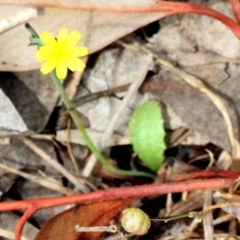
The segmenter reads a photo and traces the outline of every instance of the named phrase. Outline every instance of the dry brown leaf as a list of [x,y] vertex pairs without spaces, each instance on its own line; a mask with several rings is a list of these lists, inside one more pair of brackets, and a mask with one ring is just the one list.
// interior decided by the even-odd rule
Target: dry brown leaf
[[86,227],[97,226],[107,226],[114,216],[125,207],[135,200],[131,198],[126,199],[107,201],[83,205],[79,205],[64,212],[58,215],[51,219],[45,224],[36,237],[35,240],[57,239],[60,240],[79,240],[77,239],[86,240],[97,240],[101,234],[101,232],[94,233],[92,232],[87,233],[82,232],[78,232],[75,230],[75,226],[78,225]]
[[[82,39],[81,44],[89,48],[90,54],[108,45],[118,39],[139,28],[167,15],[167,13],[153,12],[145,13],[137,12],[139,13],[109,12],[112,8],[124,10],[126,6],[135,6],[135,7],[156,5],[155,0],[134,0],[128,1],[124,0],[110,1],[89,1],[82,0],[76,1],[72,0],[66,1],[50,1],[24,0],[18,2],[11,0],[8,1],[0,0],[0,6],[9,6],[8,12],[14,6],[20,8],[14,11],[26,10],[27,5],[29,8],[38,7],[38,16],[28,22],[35,28],[37,32],[48,31],[56,35],[61,27],[66,27],[71,30],[78,29],[82,34]],[[23,24],[21,23],[3,32],[0,37],[1,52],[0,71],[21,71],[37,69],[41,66],[34,58],[34,53],[37,47],[29,47],[29,32],[25,30]],[[0,7],[0,16],[4,16],[1,12],[3,11]],[[1,17],[0,21],[4,21],[4,17]],[[97,8],[102,8],[99,12]]]

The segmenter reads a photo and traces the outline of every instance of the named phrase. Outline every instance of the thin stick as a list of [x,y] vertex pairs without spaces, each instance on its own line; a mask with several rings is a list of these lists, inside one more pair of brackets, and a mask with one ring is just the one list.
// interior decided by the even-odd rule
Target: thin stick
[[27,138],[20,138],[21,141],[37,154],[41,157],[52,166],[59,172],[64,176],[71,182],[82,192],[87,192],[88,190],[88,188],[84,185],[75,177],[69,172],[55,159],[54,159],[46,153],[43,149],[39,148],[36,144],[29,139]]
[[40,185],[58,192],[65,195],[71,195],[77,193],[72,190],[64,187],[58,183],[45,179],[41,177],[34,176],[32,175],[21,171],[10,167],[0,163],[0,168],[1,168],[7,171],[15,174],[31,181]]
[[82,104],[101,98],[99,97],[109,96],[115,93],[126,91],[129,88],[130,84],[124,84],[126,85],[119,86],[115,88],[109,89],[102,91],[98,91],[100,92],[93,93],[77,98],[73,100],[73,102],[75,105],[76,106],[82,105]]
[[[203,219],[204,238],[205,239],[214,239],[213,234],[214,236],[213,225],[213,219],[212,212],[210,212],[204,216]],[[206,190],[205,193],[205,198],[203,210],[207,209],[208,207],[212,205],[212,191],[210,190]]]
[[72,120],[70,119],[68,119],[67,123],[67,127],[66,134],[67,134],[66,138],[66,142],[65,142],[67,149],[68,154],[70,158],[75,169],[77,175],[80,176],[82,175],[79,170],[76,160],[72,152],[71,144],[70,142],[70,138],[71,130],[70,132],[71,124]]
[[[16,235],[12,232],[8,230],[0,228],[0,236],[8,239],[12,239],[13,240],[15,236]],[[29,239],[22,236],[21,239],[22,240],[29,240]]]
[[76,225],[75,228],[76,232],[108,232],[115,233],[119,230],[118,229],[116,225],[102,226],[98,226],[86,227],[78,225]]

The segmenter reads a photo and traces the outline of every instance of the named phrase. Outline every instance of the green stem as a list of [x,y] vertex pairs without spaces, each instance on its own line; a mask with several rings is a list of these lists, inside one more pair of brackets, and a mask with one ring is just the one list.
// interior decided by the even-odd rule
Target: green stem
[[31,33],[30,41],[32,45],[37,45],[38,47],[43,46],[43,44],[41,40],[42,39],[40,39],[38,34],[32,26],[28,23],[26,23],[25,26],[27,30]]
[[100,163],[104,165],[107,169],[116,174],[130,176],[139,176],[151,178],[155,179],[153,178],[157,177],[153,174],[145,172],[139,171],[135,171],[121,170],[115,167],[109,163],[106,159],[99,151],[95,146],[89,137],[83,125],[78,113],[70,99],[68,97],[62,84],[56,75],[56,73],[54,69],[50,74],[50,75],[53,80],[62,99],[72,118],[77,128],[82,135],[84,141],[90,150],[96,157],[100,162]]
[[196,217],[200,219],[201,219],[201,215],[200,213],[195,211],[196,212],[191,212],[184,214],[176,216],[170,217],[171,218],[159,219],[161,218],[157,219],[149,219],[152,221],[156,221],[154,222],[161,221],[167,223],[167,222],[180,219],[188,217],[190,218],[194,218]]
[[38,33],[33,29],[35,28],[31,28],[33,27],[28,23],[26,23],[25,26],[27,29],[31,34],[33,38],[39,38],[39,37]]

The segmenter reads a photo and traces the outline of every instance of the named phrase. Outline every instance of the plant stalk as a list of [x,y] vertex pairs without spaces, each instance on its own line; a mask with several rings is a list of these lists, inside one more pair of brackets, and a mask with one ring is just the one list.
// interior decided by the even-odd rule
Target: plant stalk
[[153,174],[141,171],[134,171],[122,170],[115,167],[109,163],[106,159],[100,152],[93,143],[89,137],[85,129],[77,111],[76,110],[72,102],[68,97],[62,83],[61,82],[58,78],[54,69],[50,74],[51,77],[61,97],[61,98],[69,112],[78,130],[82,135],[83,139],[87,146],[100,162],[102,164],[109,170],[114,173],[120,175],[133,176],[146,177],[154,179],[156,176]]

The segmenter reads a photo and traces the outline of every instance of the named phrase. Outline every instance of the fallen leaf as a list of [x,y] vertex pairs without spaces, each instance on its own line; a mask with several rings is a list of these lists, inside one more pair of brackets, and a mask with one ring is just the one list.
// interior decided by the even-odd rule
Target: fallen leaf
[[14,106],[9,99],[0,88],[0,135],[1,137],[18,133],[25,132],[27,131],[27,127],[23,121],[20,115]]
[[114,216],[125,207],[136,199],[130,198],[126,199],[116,200],[93,203],[89,204],[79,205],[61,213],[56,216],[48,221],[42,228],[39,232],[35,239],[36,240],[51,240],[55,239],[62,240],[79,240],[77,239],[86,240],[97,240],[102,233],[96,232],[78,232],[75,230],[75,226],[78,225],[86,227],[97,226],[107,226]]
[[[50,115],[53,110],[57,101],[59,95],[54,85],[49,76],[44,76],[38,71],[33,71],[29,72],[21,72],[14,74],[18,77],[8,74],[3,74],[4,81],[0,81],[0,88],[4,92],[11,102],[6,103],[6,98],[3,99],[3,95],[0,102],[4,109],[1,109],[2,116],[0,122],[0,135],[5,134],[1,132],[1,128],[6,129],[4,128],[14,131],[18,131],[18,133],[25,132],[37,132],[41,131],[49,119]],[[14,105],[15,108],[15,112],[13,116],[13,111],[11,105]]]
[[[167,15],[167,13],[159,12],[148,12],[144,13],[138,12],[134,13],[118,12],[110,12],[112,8],[122,8],[122,12],[128,6],[156,6],[155,0],[134,0],[128,1],[124,0],[112,1],[89,1],[81,0],[77,1],[71,0],[66,2],[64,1],[40,1],[36,0],[32,1],[27,0],[23,0],[17,3],[11,0],[7,2],[8,6],[5,1],[0,0],[0,5],[7,6],[9,9],[0,10],[0,16],[2,16],[2,11],[11,11],[12,5],[19,7],[14,11],[26,11],[26,6],[29,6],[29,10],[36,6],[39,15],[34,19],[30,19],[29,22],[36,30],[39,34],[44,31],[48,31],[57,36],[58,31],[62,27],[66,27],[71,30],[78,29],[82,34],[81,45],[86,45],[89,49],[90,53],[96,52],[118,39],[137,29],[161,18]],[[24,27],[21,20],[18,25],[7,30],[2,33],[0,38],[1,52],[0,71],[21,71],[38,69],[42,63],[36,62],[34,54],[36,47],[29,47],[29,33]],[[98,7],[106,10],[105,11],[97,10]],[[7,20],[3,16],[0,21]]]

